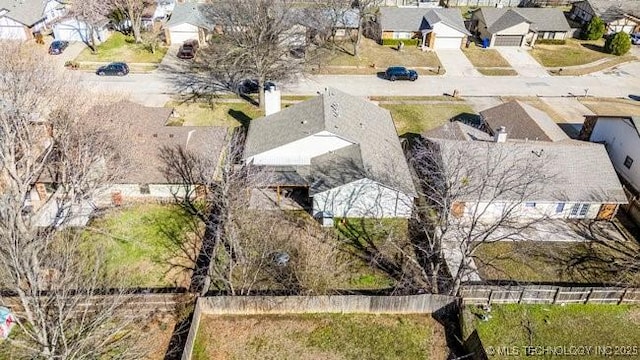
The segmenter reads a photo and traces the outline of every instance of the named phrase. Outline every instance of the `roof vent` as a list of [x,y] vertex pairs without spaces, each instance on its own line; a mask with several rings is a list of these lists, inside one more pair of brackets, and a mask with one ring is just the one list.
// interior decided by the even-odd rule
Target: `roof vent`
[[304,121],[299,122],[304,125],[305,124],[307,124],[307,120],[302,120]]
[[169,138],[173,138],[174,136],[174,134],[169,134]]
[[157,132],[156,134],[155,132],[152,136],[155,138],[159,137],[158,136]]
[[339,104],[334,102],[329,106],[331,107],[333,116],[337,118],[338,116],[339,118]]

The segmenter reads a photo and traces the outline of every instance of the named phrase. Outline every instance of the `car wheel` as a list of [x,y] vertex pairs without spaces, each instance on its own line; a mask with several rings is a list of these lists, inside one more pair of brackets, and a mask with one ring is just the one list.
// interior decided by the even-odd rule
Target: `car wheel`
[[409,79],[411,80],[409,81],[416,81],[417,77],[413,77]]
[[106,74],[102,71],[101,71],[99,72],[98,73],[99,76],[103,76]]
[[396,77],[394,76],[392,76],[388,79],[391,81],[395,81],[396,79]]
[[124,73],[119,71],[119,72],[116,73],[117,76],[124,76]]

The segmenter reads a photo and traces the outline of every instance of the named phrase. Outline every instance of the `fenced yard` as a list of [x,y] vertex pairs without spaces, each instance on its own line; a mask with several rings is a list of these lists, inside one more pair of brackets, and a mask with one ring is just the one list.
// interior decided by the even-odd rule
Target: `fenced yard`
[[490,304],[640,304],[640,288],[606,287],[567,287],[547,285],[506,286],[476,285],[467,284],[460,290],[463,304],[475,305]]

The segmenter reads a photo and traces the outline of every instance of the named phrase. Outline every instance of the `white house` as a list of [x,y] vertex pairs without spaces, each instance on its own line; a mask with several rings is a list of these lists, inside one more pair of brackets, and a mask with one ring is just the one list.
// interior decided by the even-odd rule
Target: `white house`
[[470,34],[465,27],[463,18],[458,8],[440,8],[424,9],[408,8],[382,7],[380,10],[379,23],[381,30],[381,39],[420,39],[423,48],[428,47],[434,49],[443,49],[460,48],[464,38]]
[[329,89],[315,98],[292,106],[263,118],[252,121],[247,135],[244,157],[245,162],[271,168],[276,174],[270,186],[280,193],[281,189],[294,186],[305,189],[313,202],[312,212],[314,216],[325,212],[341,217],[410,217],[412,209],[413,200],[416,195],[411,176],[389,111],[381,108],[363,99],[351,96],[334,89]]
[[482,39],[489,39],[489,46],[534,46],[536,39],[544,39],[561,40],[565,39],[570,28],[562,11],[556,8],[504,8],[482,7],[472,12],[471,23],[471,30]]
[[[57,40],[82,42],[87,43],[91,43],[92,39],[92,28],[85,22],[75,18],[66,18],[55,23],[53,30],[54,38]],[[98,44],[106,40],[111,34],[108,29],[109,20],[105,19],[99,26],[93,28],[93,38],[96,44]]]
[[[483,130],[458,122],[452,122],[424,134],[427,143],[439,153],[445,169],[455,167],[443,172],[456,178],[448,180],[453,184],[464,184],[450,211],[453,215],[461,218],[469,217],[480,209],[483,219],[495,219],[502,215],[506,208],[522,218],[547,217],[553,219],[595,219],[608,220],[614,217],[620,204],[626,204],[627,200],[604,145],[569,139],[545,140],[509,139],[508,128],[498,129],[493,136]],[[489,171],[495,176],[482,187],[475,183],[487,177]],[[507,182],[502,188],[493,189],[491,183],[500,181]],[[532,181],[524,188],[515,185]],[[517,191],[509,191],[509,186],[513,186]]]
[[167,44],[180,44],[188,40],[197,40],[202,44],[205,42],[207,34],[213,30],[215,24],[212,24],[204,13],[206,4],[188,2],[176,4],[168,20],[164,26]]
[[[640,191],[640,118],[629,116],[587,116],[581,134],[581,138],[594,142],[604,144],[608,153],[610,159],[616,171],[636,192]],[[639,164],[634,162],[639,160]]]
[[24,41],[33,38],[34,34],[43,31],[48,30],[52,22],[62,16],[64,12],[62,1],[54,0],[23,0],[19,1],[13,0],[0,0],[0,39],[4,39]]

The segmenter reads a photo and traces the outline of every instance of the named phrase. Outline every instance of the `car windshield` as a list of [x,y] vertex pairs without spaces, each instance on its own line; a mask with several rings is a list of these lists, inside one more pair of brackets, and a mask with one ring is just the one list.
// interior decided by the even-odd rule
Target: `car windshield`
[[52,48],[58,48],[62,47],[63,44],[60,42],[53,42],[51,45]]

